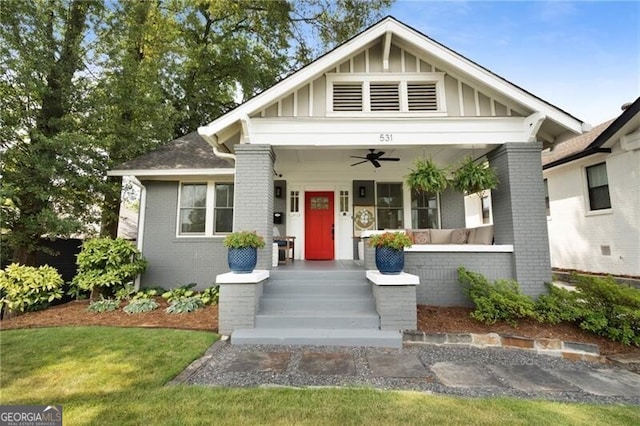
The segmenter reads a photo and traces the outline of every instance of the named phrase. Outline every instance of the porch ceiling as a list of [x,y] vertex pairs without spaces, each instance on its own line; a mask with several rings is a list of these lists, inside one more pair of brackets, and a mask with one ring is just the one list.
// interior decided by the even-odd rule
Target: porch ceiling
[[[494,149],[496,145],[461,145],[457,146],[445,145],[431,145],[418,147],[412,146],[395,146],[373,145],[369,147],[338,146],[334,147],[322,147],[290,146],[274,147],[276,158],[276,168],[298,168],[302,166],[311,170],[350,170],[356,173],[364,171],[402,171],[405,175],[417,158],[432,158],[437,164],[454,168],[466,156],[470,156],[475,159],[480,157]],[[384,157],[396,157],[401,160],[397,162],[381,162],[381,168],[375,169],[371,163],[364,163],[353,167],[349,166],[361,160],[352,157],[353,156],[365,157],[369,152],[368,148],[386,152]]]

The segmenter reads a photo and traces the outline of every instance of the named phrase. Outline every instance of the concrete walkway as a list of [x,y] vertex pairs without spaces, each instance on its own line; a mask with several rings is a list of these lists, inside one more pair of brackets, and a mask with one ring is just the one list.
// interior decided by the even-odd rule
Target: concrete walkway
[[401,349],[356,348],[300,346],[237,346],[220,340],[214,344],[203,357],[195,362],[171,383],[233,387],[256,387],[275,386],[298,387],[370,387],[382,389],[410,390],[473,397],[491,397],[504,396],[578,402],[640,404],[640,375],[602,363],[575,362],[561,358],[535,354],[528,351],[491,348],[481,349],[470,347],[442,347],[430,345],[406,345]]

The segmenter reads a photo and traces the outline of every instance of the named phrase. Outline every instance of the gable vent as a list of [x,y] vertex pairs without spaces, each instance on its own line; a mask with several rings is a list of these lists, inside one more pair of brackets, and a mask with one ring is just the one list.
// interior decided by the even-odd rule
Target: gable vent
[[408,83],[407,87],[408,95],[408,105],[409,111],[437,111],[438,109],[436,91],[436,83]]
[[399,85],[396,83],[370,83],[370,99],[371,111],[400,111],[399,92]]
[[333,84],[333,111],[362,111],[362,83],[343,83],[337,84]]

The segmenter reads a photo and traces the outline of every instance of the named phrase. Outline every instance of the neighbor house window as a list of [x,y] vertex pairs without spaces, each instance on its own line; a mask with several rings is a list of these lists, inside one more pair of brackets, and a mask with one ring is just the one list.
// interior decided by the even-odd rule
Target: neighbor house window
[[180,204],[180,234],[205,234],[206,214],[207,188],[207,183],[190,183],[181,185]]
[[234,183],[210,183],[184,183],[180,184],[179,205],[178,234],[184,236],[211,236],[218,233],[227,233],[232,232],[233,220]]
[[589,206],[592,211],[611,208],[606,163],[600,163],[586,168],[587,180],[588,188]]
[[223,184],[216,184],[215,189],[214,230],[215,233],[219,233],[232,232],[233,220],[234,184],[225,183]]
[[404,229],[403,218],[403,208],[402,183],[377,183],[377,207],[378,229]]
[[411,190],[411,211],[412,229],[439,228],[437,195],[436,193],[420,191],[415,191]]
[[544,185],[545,197],[545,201],[546,215],[549,216],[550,216],[550,203],[548,185],[548,180],[546,179],[543,180]]

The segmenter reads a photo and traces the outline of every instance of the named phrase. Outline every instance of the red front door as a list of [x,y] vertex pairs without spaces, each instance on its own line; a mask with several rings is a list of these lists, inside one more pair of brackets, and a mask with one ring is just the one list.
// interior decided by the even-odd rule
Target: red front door
[[334,259],[334,192],[305,192],[305,258],[309,260],[330,260]]

